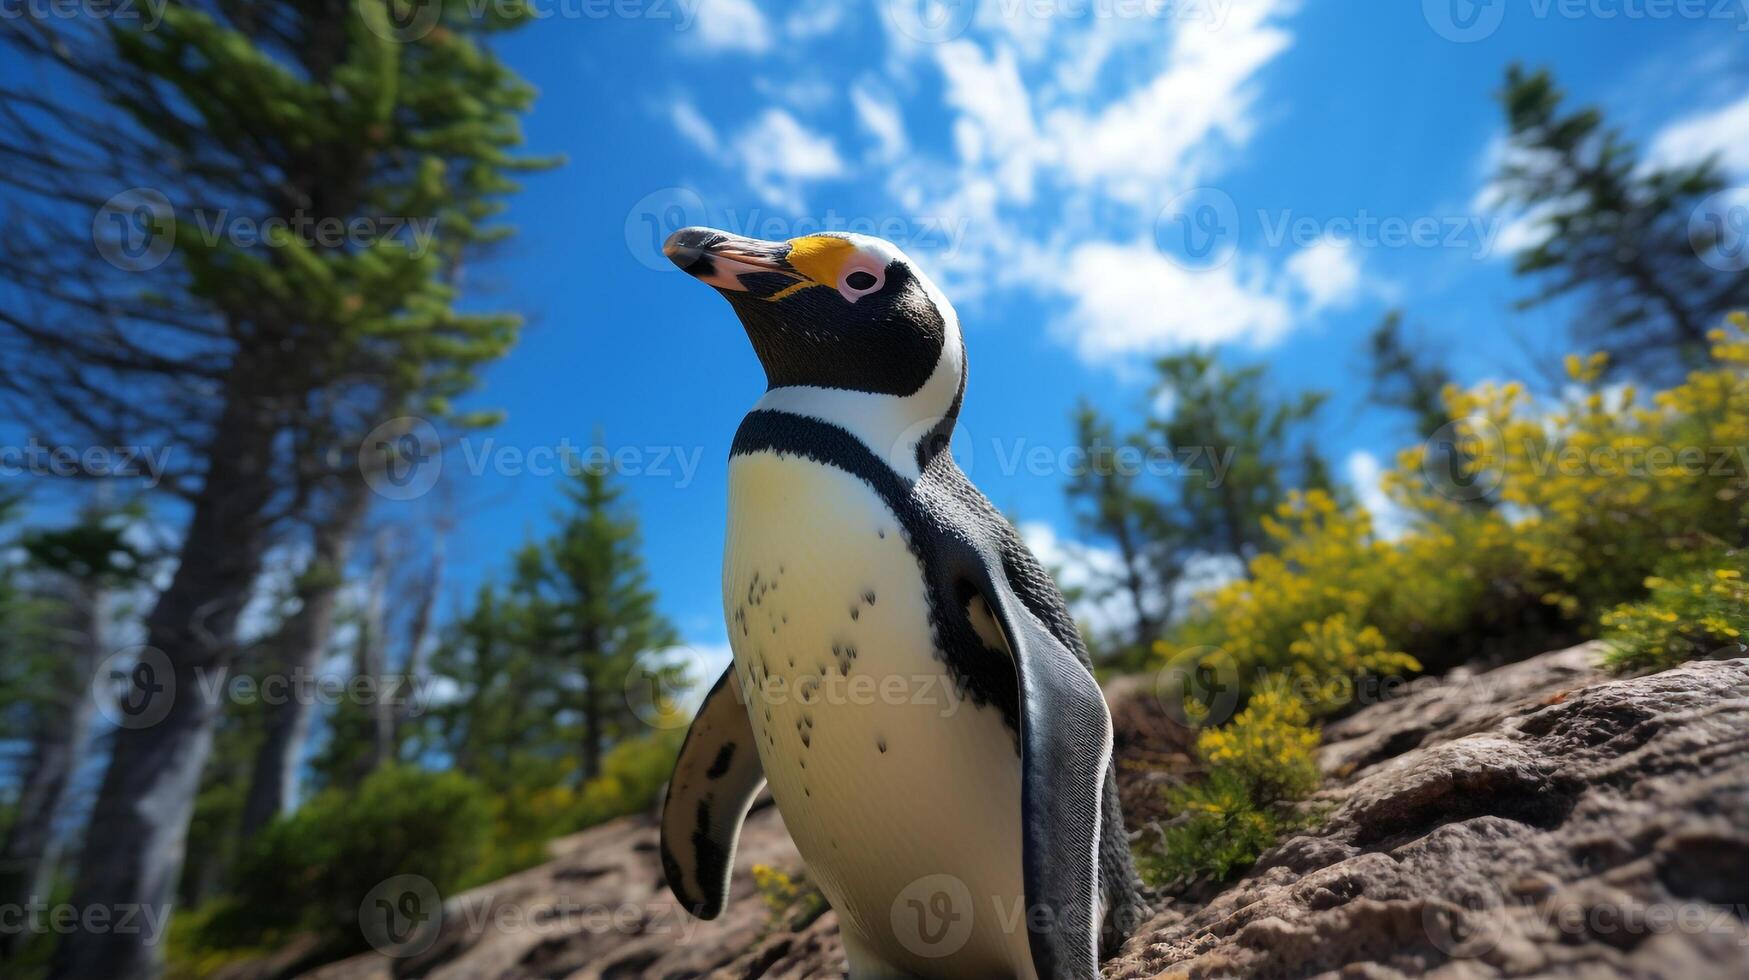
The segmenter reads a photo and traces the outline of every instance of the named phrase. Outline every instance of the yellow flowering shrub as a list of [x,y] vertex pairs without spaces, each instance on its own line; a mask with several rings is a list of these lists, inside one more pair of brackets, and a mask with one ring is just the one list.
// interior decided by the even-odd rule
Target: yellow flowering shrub
[[1142,851],[1138,856],[1141,872],[1151,881],[1163,883],[1204,875],[1219,880],[1238,867],[1249,864],[1283,832],[1304,822],[1291,804],[1310,794],[1318,785],[1319,773],[1314,754],[1320,739],[1302,700],[1283,685],[1271,685],[1259,690],[1229,725],[1202,730],[1194,747],[1208,777],[1168,790],[1168,800],[1178,818],[1162,829],[1159,849]]
[[[1674,553],[1739,545],[1749,538],[1749,319],[1739,316],[1714,335],[1713,364],[1674,387],[1643,398],[1632,386],[1598,387],[1603,358],[1568,358],[1571,392],[1548,411],[1540,411],[1521,384],[1490,384],[1445,393],[1469,494],[1428,478],[1427,443],[1403,451],[1382,485],[1408,521],[1393,539],[1378,534],[1365,508],[1342,505],[1322,490],[1293,495],[1263,526],[1278,548],[1249,562],[1244,576],[1199,597],[1198,607],[1157,649],[1165,659],[1201,646],[1221,649],[1247,688],[1275,671],[1330,676],[1413,670],[1412,660],[1454,662],[1477,634],[1521,639],[1526,654],[1545,639],[1588,632],[1598,612],[1641,597],[1646,579]],[[1338,616],[1383,635],[1374,652],[1400,648],[1406,656],[1329,665],[1330,671],[1300,663],[1307,625]]]
[[1271,686],[1258,692],[1229,725],[1203,730],[1197,738],[1196,753],[1206,766],[1226,769],[1241,777],[1256,797],[1272,799],[1299,799],[1317,787],[1318,773],[1314,756],[1319,740],[1303,701],[1283,686]]
[[[1540,406],[1521,383],[1488,383],[1444,393],[1450,422],[1437,438],[1400,453],[1382,488],[1403,513],[1396,535],[1380,535],[1366,510],[1317,491],[1293,495],[1263,526],[1275,550],[1250,560],[1244,576],[1200,596],[1195,610],[1156,646],[1159,655],[1171,664],[1191,658],[1235,685],[1244,708],[1226,725],[1199,733],[1200,781],[1168,790],[1176,817],[1164,830],[1159,851],[1141,855],[1142,865],[1157,881],[1202,873],[1220,876],[1253,860],[1282,830],[1295,825],[1298,803],[1317,787],[1315,719],[1345,708],[1366,675],[1400,675],[1478,655],[1523,656],[1601,630],[1617,669],[1661,667],[1739,646],[1749,630],[1749,600],[1742,580],[1749,540],[1749,318],[1737,315],[1713,336],[1712,363],[1679,384],[1645,396],[1632,385],[1604,386],[1602,355],[1568,357],[1568,389],[1552,406]],[[1185,698],[1184,715],[1197,725],[1222,726],[1206,696]],[[1455,479],[1435,479],[1434,467],[1445,466]]]
[[784,871],[765,864],[755,864],[752,869],[756,892],[766,906],[772,918],[781,917],[799,897],[800,889],[793,877]]
[[1347,706],[1353,699],[1355,681],[1366,675],[1400,676],[1422,669],[1416,659],[1403,652],[1390,650],[1382,632],[1374,626],[1353,627],[1346,613],[1337,613],[1318,623],[1305,623],[1302,636],[1289,643],[1289,661],[1278,675],[1288,691],[1312,714],[1327,714]]
[[1655,576],[1645,581],[1651,595],[1645,601],[1623,604],[1602,615],[1608,649],[1607,662],[1619,669],[1665,668],[1691,659],[1722,655],[1741,655],[1749,644],[1749,584],[1744,578],[1745,556],[1738,552],[1733,568],[1703,568],[1668,577]]
[[[1279,549],[1251,560],[1246,575],[1199,598],[1199,607],[1157,649],[1169,660],[1188,648],[1211,647],[1225,651],[1245,687],[1279,670],[1311,683],[1346,682],[1366,673],[1393,674],[1421,669],[1413,656],[1390,651],[1390,643],[1413,642],[1428,648],[1473,622],[1473,612],[1495,594],[1514,563],[1510,530],[1501,521],[1467,507],[1454,511],[1449,526],[1413,529],[1393,541],[1374,533],[1372,517],[1361,507],[1341,505],[1327,492],[1294,493],[1264,525]],[[1350,623],[1369,630],[1351,650],[1316,639],[1313,630],[1347,629]],[[1455,552],[1467,555],[1466,561],[1452,561]]]
[[805,877],[793,876],[786,872],[768,865],[756,864],[752,869],[756,892],[768,909],[768,929],[784,928],[793,931],[804,927],[818,917],[828,906],[824,897]]
[[[1491,489],[1497,503],[1486,518],[1507,532],[1518,579],[1543,590],[1542,600],[1574,619],[1639,595],[1644,578],[1672,552],[1740,540],[1749,523],[1745,508],[1749,480],[1744,448],[1749,445],[1749,323],[1734,316],[1730,329],[1713,332],[1712,367],[1691,373],[1683,383],[1645,398],[1633,385],[1602,387],[1599,381],[1606,362],[1601,356],[1568,358],[1569,394],[1548,412],[1539,411],[1523,387],[1515,383],[1482,385],[1470,391],[1447,391],[1447,409],[1466,456],[1465,475],[1475,485]],[[1446,527],[1463,503],[1444,498],[1421,474],[1425,446],[1403,453],[1385,488],[1427,527]]]

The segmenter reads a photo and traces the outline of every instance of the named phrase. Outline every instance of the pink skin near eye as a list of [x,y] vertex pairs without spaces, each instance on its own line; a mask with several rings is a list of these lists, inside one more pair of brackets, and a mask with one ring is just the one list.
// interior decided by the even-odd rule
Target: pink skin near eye
[[837,287],[839,292],[849,301],[854,303],[863,296],[881,289],[884,284],[884,266],[870,256],[856,256],[847,261],[840,273]]

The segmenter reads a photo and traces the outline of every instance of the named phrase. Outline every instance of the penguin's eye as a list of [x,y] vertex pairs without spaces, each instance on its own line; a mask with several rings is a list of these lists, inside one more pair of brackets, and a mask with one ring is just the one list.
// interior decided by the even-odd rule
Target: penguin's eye
[[841,273],[838,285],[839,292],[849,301],[854,302],[862,297],[881,289],[885,280],[885,269],[872,260],[854,260]]

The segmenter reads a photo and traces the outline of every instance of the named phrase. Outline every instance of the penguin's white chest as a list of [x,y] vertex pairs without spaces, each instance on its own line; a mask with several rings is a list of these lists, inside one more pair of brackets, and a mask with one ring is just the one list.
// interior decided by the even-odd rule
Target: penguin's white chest
[[729,514],[724,565],[724,607],[737,670],[770,788],[811,875],[836,910],[854,962],[858,949],[913,974],[927,976],[1029,976],[1021,852],[1021,772],[1015,737],[995,708],[981,708],[961,697],[935,648],[923,575],[899,520],[869,485],[842,470],[796,456],[763,452],[734,456],[729,469]]

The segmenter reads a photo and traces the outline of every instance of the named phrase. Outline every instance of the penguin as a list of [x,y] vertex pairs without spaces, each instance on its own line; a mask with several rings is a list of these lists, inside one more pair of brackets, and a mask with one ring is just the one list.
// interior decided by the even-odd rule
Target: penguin
[[1085,647],[1059,590],[1008,520],[969,481],[948,450],[966,389],[966,350],[957,315],[944,293],[893,243],[859,234],[826,233],[769,243],[706,228],[684,228],[669,236],[663,250],[672,263],[726,297],[764,370],[768,389],[741,421],[730,450],[722,589],[733,662],[710,690],[682,744],[661,816],[661,857],[666,882],[684,909],[710,920],[724,909],[738,831],[756,795],[767,786],[814,882],[837,913],[852,980],[897,977],[1091,978],[1144,911],[1115,787],[1110,718]]

